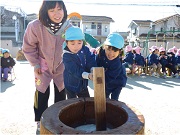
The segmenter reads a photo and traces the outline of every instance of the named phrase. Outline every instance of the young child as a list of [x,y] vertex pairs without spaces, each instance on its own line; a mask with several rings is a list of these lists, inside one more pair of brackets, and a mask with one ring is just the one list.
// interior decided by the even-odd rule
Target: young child
[[[8,77],[8,71],[9,73],[15,64],[16,64],[13,58],[11,57],[8,49],[3,49],[3,57],[1,57],[1,63],[0,70],[1,76],[2,78],[4,82],[7,81]],[[2,73],[3,73],[3,77],[2,77]]]
[[68,99],[72,98],[81,97],[90,97],[87,86],[88,84],[88,79],[92,80],[93,78],[92,73],[90,73],[92,67],[97,67],[96,60],[95,62],[95,57],[89,50],[89,48],[84,45],[83,44],[83,40],[85,39],[84,35],[82,31],[79,27],[71,27],[67,29],[65,33],[65,43],[63,53],[63,62],[65,67],[64,74],[64,82],[67,94]]
[[132,68],[134,60],[134,54],[132,52],[132,46],[131,45],[127,45],[125,48],[125,52],[126,54],[123,61],[124,61],[123,65],[125,68],[129,68],[131,71],[132,73]]
[[135,68],[139,66],[143,67],[145,64],[145,60],[143,56],[142,57],[140,50],[141,52],[141,48],[139,46],[135,46],[137,47],[133,48],[134,57],[134,61],[133,70],[135,70]]
[[176,68],[178,71],[179,73],[180,71],[180,49],[178,49],[176,55],[175,56],[176,60],[176,64],[177,64]]
[[168,66],[166,66],[170,69],[172,69],[170,70],[174,73],[173,77],[178,78],[179,78],[179,76],[175,67],[176,65],[176,60],[174,50],[173,48],[170,48],[167,53],[168,55],[168,59],[167,57],[168,62]]
[[159,76],[162,65],[160,64],[158,55],[159,51],[157,47],[156,46],[152,46],[149,50],[150,50],[150,53],[147,58],[148,60],[148,66],[149,64],[150,68],[152,68],[152,69],[151,73],[152,71],[152,76],[158,76],[159,78],[160,74]]
[[125,87],[127,79],[126,72],[124,67],[120,59],[120,53],[122,52],[121,49],[123,48],[124,44],[124,40],[122,36],[116,33],[111,33],[113,34],[109,34],[103,46],[100,47],[100,50],[99,50],[97,55],[96,56],[97,65],[100,67],[104,67],[105,71],[105,82],[106,98],[109,98],[111,94],[111,99],[117,100],[118,101],[120,93],[122,89],[122,87]]
[[162,66],[162,70],[163,76],[162,76],[165,80],[166,76],[166,68],[168,65],[167,57],[165,49],[162,47],[159,48],[159,54],[160,52],[159,57],[159,61]]

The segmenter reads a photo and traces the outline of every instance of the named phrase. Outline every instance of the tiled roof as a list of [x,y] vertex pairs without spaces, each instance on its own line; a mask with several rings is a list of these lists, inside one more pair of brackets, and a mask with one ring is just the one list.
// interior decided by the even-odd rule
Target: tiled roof
[[180,19],[180,15],[178,14],[177,14],[167,17],[154,21],[154,24],[158,24],[158,23],[163,21],[168,20],[174,17],[179,17]]
[[[93,22],[91,21],[98,22],[114,22],[114,21],[111,17],[103,16],[94,16],[82,15],[82,21],[86,22],[90,22],[88,21]],[[80,20],[76,17],[72,17],[71,19],[72,21],[75,20]]]
[[134,21],[137,25],[141,25],[139,24],[144,25],[148,25],[153,21],[149,20],[133,20],[133,23]]

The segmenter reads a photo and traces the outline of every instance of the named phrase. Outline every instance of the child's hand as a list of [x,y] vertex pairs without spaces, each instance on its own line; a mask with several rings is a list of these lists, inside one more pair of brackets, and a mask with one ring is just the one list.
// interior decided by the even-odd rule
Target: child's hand
[[42,68],[37,68],[33,70],[35,71],[34,72],[38,74],[42,74],[41,69]]
[[91,80],[93,80],[93,73],[89,73],[88,78]]

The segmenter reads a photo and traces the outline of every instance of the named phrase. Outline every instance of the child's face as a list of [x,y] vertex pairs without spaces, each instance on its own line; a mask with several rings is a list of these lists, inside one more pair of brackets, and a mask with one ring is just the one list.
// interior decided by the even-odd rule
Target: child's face
[[105,49],[106,58],[107,56],[108,60],[112,60],[116,58],[120,53],[119,51],[115,51],[111,49],[113,48],[108,48],[108,46],[105,46],[104,50]]
[[3,54],[4,58],[7,58],[11,55],[7,52]]
[[67,46],[72,53],[76,53],[80,50],[81,50],[83,43],[83,41],[81,40],[71,40],[67,42]]
[[64,16],[64,12],[62,7],[57,3],[56,4],[56,5],[54,9],[49,9],[48,11],[48,15],[51,21],[55,23],[60,23],[62,20]]
[[160,54],[163,55],[166,53],[163,51],[161,51]]
[[159,53],[159,50],[157,48],[154,53],[157,54]]

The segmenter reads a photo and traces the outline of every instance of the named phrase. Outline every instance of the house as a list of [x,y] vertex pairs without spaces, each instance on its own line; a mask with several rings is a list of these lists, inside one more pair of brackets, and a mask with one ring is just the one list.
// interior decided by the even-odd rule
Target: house
[[5,48],[10,50],[12,56],[15,57],[17,52],[22,45],[23,38],[25,27],[25,13],[20,10],[22,12],[16,12],[5,9],[2,5],[1,8],[1,36],[0,34],[1,40],[1,48]]
[[162,46],[167,50],[172,47],[175,46],[178,48],[180,48],[180,15],[176,14],[171,16],[154,21],[154,22],[150,20],[132,20],[128,28],[129,28],[129,36],[127,37],[127,41],[133,46],[139,46],[143,48],[141,52],[142,54],[146,56],[149,52],[148,53],[148,48],[149,48],[153,45],[155,45],[159,47]]
[[[115,21],[112,18],[104,16],[94,16],[82,15],[82,25],[81,23],[80,25],[81,21],[79,18],[75,17],[70,18],[72,24],[75,26],[81,27],[84,33],[86,33],[90,34],[96,38],[100,43],[103,43],[110,32],[110,23],[112,23]],[[83,26],[80,26],[81,25]]]

